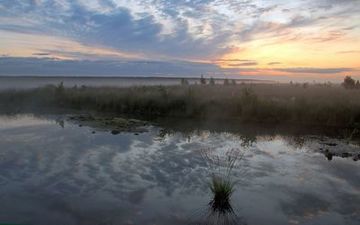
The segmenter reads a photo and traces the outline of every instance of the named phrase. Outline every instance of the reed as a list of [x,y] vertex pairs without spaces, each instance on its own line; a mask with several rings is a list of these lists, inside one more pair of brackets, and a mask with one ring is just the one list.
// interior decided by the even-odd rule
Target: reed
[[268,84],[216,85],[190,85],[168,86],[145,86],[121,88],[105,87],[101,88],[87,87],[79,87],[67,88],[61,85],[55,86],[48,86],[30,90],[9,90],[0,92],[0,109],[14,109],[18,110],[27,109],[51,108],[64,109],[89,110],[101,112],[119,113],[153,117],[174,117],[195,118],[200,120],[215,119],[235,119],[243,121],[278,123],[294,123],[310,125],[320,125],[346,127],[360,127],[360,90],[347,90],[340,86],[332,86],[310,85],[305,88],[301,86],[286,84]]

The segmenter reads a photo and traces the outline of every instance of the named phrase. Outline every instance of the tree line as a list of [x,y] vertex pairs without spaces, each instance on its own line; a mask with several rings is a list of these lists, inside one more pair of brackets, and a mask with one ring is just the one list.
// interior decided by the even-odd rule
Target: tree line
[[[216,83],[214,78],[212,77],[211,76],[209,80],[208,78],[208,82],[207,79],[202,75],[201,74],[200,80],[200,84],[203,85],[215,85]],[[236,85],[237,83],[235,79],[230,79],[230,80],[226,78],[224,78],[223,83],[223,85]],[[189,81],[187,79],[183,78],[181,78],[181,85],[189,85]]]

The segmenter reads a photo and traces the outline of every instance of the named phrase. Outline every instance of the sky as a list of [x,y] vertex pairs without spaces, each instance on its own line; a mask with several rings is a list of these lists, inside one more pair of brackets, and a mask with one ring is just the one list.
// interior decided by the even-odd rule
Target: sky
[[0,0],[0,75],[6,75],[89,76],[180,76],[197,77],[201,75],[217,77],[267,79],[285,81],[341,81],[346,74],[360,80],[360,0],[182,0]]

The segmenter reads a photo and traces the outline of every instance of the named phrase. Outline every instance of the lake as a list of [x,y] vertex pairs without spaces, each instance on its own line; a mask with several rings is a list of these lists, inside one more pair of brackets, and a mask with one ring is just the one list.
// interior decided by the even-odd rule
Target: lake
[[[244,127],[240,129],[215,129],[193,125],[192,129],[180,129],[178,125],[168,126],[160,124],[146,126],[147,132],[121,132],[115,136],[106,130],[80,124],[71,120],[65,115],[46,115],[19,114],[0,116],[0,223],[39,225],[123,225],[138,224],[142,225],[213,224],[236,224],[273,225],[292,224],[357,225],[360,220],[360,164],[355,155],[360,153],[359,144],[325,134],[288,132],[272,129],[272,132],[257,132],[257,127]],[[241,158],[231,172],[231,178],[235,184],[230,201],[233,211],[214,214],[211,207],[212,194],[209,184],[213,175],[222,173],[222,164],[213,163],[210,159],[220,159],[228,157],[228,152],[241,152]],[[326,157],[323,150],[331,150],[336,148],[352,153],[352,158],[346,155]]]

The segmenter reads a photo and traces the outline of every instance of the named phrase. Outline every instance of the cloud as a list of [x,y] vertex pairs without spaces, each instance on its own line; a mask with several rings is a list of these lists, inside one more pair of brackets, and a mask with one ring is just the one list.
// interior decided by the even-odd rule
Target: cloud
[[234,67],[249,66],[255,66],[259,64],[256,62],[243,62],[245,63],[240,63],[228,64],[228,66]]
[[[0,22],[0,29],[14,32],[53,35],[69,38],[90,45],[99,45],[120,50],[174,58],[192,58],[196,59],[211,58],[229,51],[233,47],[229,44],[234,41],[248,41],[260,34],[264,37],[289,35],[289,29],[300,27],[309,26],[317,22],[321,15],[317,18],[307,16],[302,13],[283,13],[293,7],[305,8],[309,2],[292,6],[289,2],[285,7],[280,5],[275,1],[270,1],[266,4],[262,4],[252,1],[231,1],[211,0],[189,1],[156,1],[150,0],[134,1],[106,0],[101,1],[89,0],[50,0],[46,1],[24,0],[3,0],[0,4],[1,17],[14,18],[4,23]],[[322,1],[317,6],[331,7],[335,4],[339,4],[339,1]],[[327,37],[320,37],[318,41],[338,37],[334,32]],[[28,22],[13,24],[22,18]],[[283,21],[269,20],[268,18],[282,18]]]
[[322,74],[333,74],[345,72],[349,72],[355,70],[352,68],[278,68],[276,69],[272,69],[275,71],[293,73],[305,73]]
[[48,56],[52,54],[48,53],[45,53],[39,52],[41,53],[34,53],[31,55],[38,56]]
[[218,59],[214,60],[214,62],[252,62],[255,60],[243,59]]
[[217,66],[212,64],[202,63],[196,63],[180,61],[169,62],[161,61],[139,60],[100,60],[96,61],[84,60],[65,60],[54,58],[32,58],[28,57],[24,58],[20,57],[0,57],[0,63],[1,69],[0,76],[11,76],[18,75],[22,76],[31,75],[54,76],[138,76],[190,76],[198,76],[202,74],[218,73],[222,70]]
[[269,62],[268,65],[277,65],[281,64],[281,62]]
[[339,54],[347,54],[360,53],[360,50],[349,50],[347,51],[342,51],[336,52]]
[[[199,58],[207,56],[211,56],[228,51],[228,48],[225,44],[231,34],[225,30],[216,33],[212,33],[210,37],[200,38],[193,34],[191,30],[192,24],[189,20],[189,18],[177,17],[167,11],[163,12],[169,16],[175,16],[172,19],[175,29],[171,34],[163,35],[163,30],[165,26],[164,21],[159,21],[154,13],[146,12],[135,16],[131,9],[124,7],[113,7],[111,1],[101,2],[100,8],[104,8],[110,4],[113,8],[109,11],[94,10],[90,7],[82,4],[78,1],[62,1],[67,3],[66,10],[56,5],[56,1],[47,1],[44,3],[35,3],[35,1],[21,1],[15,0],[2,2],[2,11],[9,16],[22,15],[33,20],[40,20],[43,22],[35,26],[31,26],[7,24],[0,24],[0,29],[3,30],[21,33],[31,33],[60,36],[69,38],[85,44],[94,45],[102,45],[111,48],[115,48],[124,51],[140,52],[145,54],[166,55],[175,58]],[[210,24],[210,29],[217,27],[217,24]],[[184,5],[195,7],[195,5],[189,3]],[[205,1],[200,1],[197,6],[203,2],[205,5]],[[176,6],[181,7],[183,3]],[[201,27],[197,27],[203,32]]]

